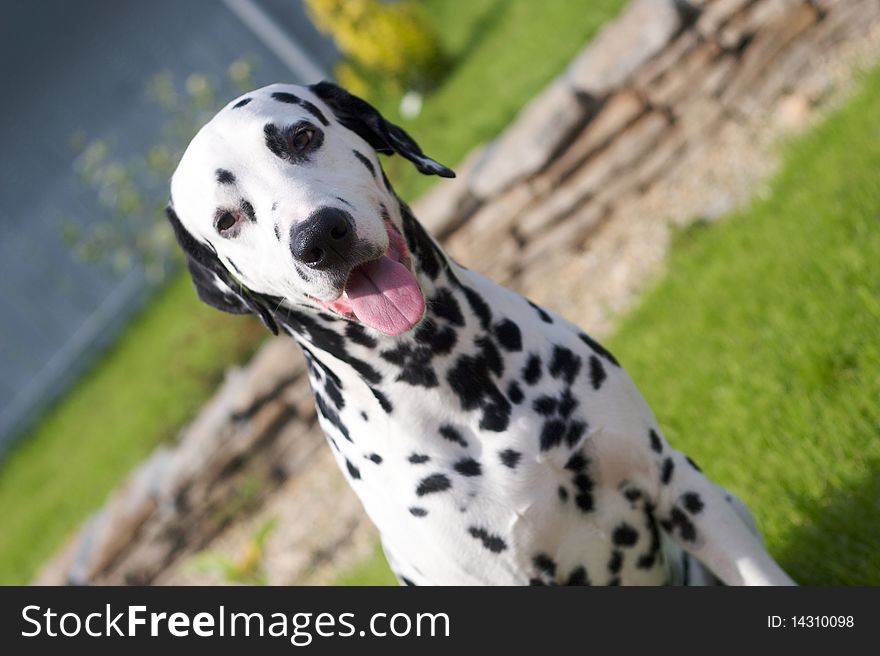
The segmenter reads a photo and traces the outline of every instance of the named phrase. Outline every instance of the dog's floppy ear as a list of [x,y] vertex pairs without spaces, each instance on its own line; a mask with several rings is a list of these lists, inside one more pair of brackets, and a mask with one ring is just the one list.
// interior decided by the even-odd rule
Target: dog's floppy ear
[[386,120],[372,105],[330,82],[322,81],[309,87],[316,95],[330,107],[339,122],[356,133],[369,143],[376,151],[385,154],[396,153],[411,161],[421,173],[428,175],[436,175],[449,178],[455,177],[455,172],[423,154],[418,144],[401,128]]
[[170,222],[177,241],[187,258],[187,266],[199,298],[207,304],[219,310],[234,314],[257,314],[265,326],[274,334],[278,335],[278,328],[269,308],[271,301],[267,301],[262,295],[253,293],[234,279],[220,261],[213,249],[195,239],[183,226],[171,205],[166,208],[166,214]]

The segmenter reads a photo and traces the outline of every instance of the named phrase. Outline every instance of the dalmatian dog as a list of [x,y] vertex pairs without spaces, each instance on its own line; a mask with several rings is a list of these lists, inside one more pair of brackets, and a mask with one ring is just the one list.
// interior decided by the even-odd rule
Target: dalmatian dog
[[402,584],[585,585],[729,584],[784,585],[793,583],[767,553],[749,511],[737,499],[708,479],[694,462],[668,444],[649,408],[614,356],[576,326],[450,259],[392,190],[377,153],[402,155],[423,173],[452,178],[454,172],[426,156],[408,133],[384,119],[371,105],[328,81],[310,86],[270,85],[229,102],[191,141],[171,181],[171,200],[167,213],[201,300],[227,313],[255,313],[273,333],[289,332],[305,353],[319,419],[338,464],[378,529],[391,567]]

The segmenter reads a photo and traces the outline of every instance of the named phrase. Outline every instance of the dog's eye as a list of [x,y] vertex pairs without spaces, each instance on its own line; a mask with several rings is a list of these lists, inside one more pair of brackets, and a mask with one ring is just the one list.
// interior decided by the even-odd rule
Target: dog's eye
[[215,221],[215,227],[221,234],[231,229],[236,223],[236,218],[234,214],[227,211],[218,216]]
[[313,138],[315,133],[314,129],[308,128],[302,128],[295,133],[291,141],[293,147],[298,151],[302,151],[309,145]]

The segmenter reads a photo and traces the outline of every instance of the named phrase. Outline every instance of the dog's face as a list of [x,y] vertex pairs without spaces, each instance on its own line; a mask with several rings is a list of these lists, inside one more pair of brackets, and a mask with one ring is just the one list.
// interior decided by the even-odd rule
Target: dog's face
[[201,299],[228,312],[258,312],[268,326],[271,322],[264,297],[271,297],[276,306],[283,302],[331,311],[390,335],[399,335],[417,323],[424,312],[424,298],[416,278],[407,245],[390,210],[398,203],[381,169],[376,152],[397,153],[411,160],[422,172],[450,176],[453,172],[424,156],[417,144],[402,130],[384,120],[372,106],[330,83],[308,86],[274,85],[246,94],[223,108],[192,140],[172,178],[169,217],[185,253]]

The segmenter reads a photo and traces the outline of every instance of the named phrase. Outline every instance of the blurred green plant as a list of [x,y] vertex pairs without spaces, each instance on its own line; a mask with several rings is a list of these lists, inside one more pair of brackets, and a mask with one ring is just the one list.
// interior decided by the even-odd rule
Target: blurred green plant
[[421,7],[410,0],[395,2],[382,2],[378,0],[305,0],[308,12],[318,30],[330,35],[345,59],[335,68],[335,76],[339,83],[357,95],[369,97],[379,90],[387,94],[398,96],[407,91],[425,92],[431,89],[449,69],[449,61],[444,53],[440,38]]
[[208,575],[221,578],[226,583],[245,585],[268,585],[267,576],[265,570],[265,546],[269,537],[277,527],[277,518],[271,518],[259,526],[239,553],[233,556],[212,552],[203,552],[193,557],[186,569],[192,573]]
[[173,257],[179,257],[172,234],[162,217],[168,195],[167,182],[189,141],[197,131],[218,109],[218,99],[233,91],[242,93],[253,86],[253,62],[248,58],[239,58],[229,66],[223,80],[198,72],[190,73],[180,89],[170,73],[158,73],[150,79],[145,90],[146,99],[167,115],[159,140],[143,152],[127,156],[115,155],[113,143],[106,139],[90,139],[81,131],[72,136],[70,143],[77,153],[73,166],[83,184],[94,191],[99,204],[107,210],[106,216],[85,222],[68,218],[63,221],[62,232],[77,257],[84,261],[109,264],[114,272],[122,274],[139,262],[153,281],[160,281],[168,274]]

